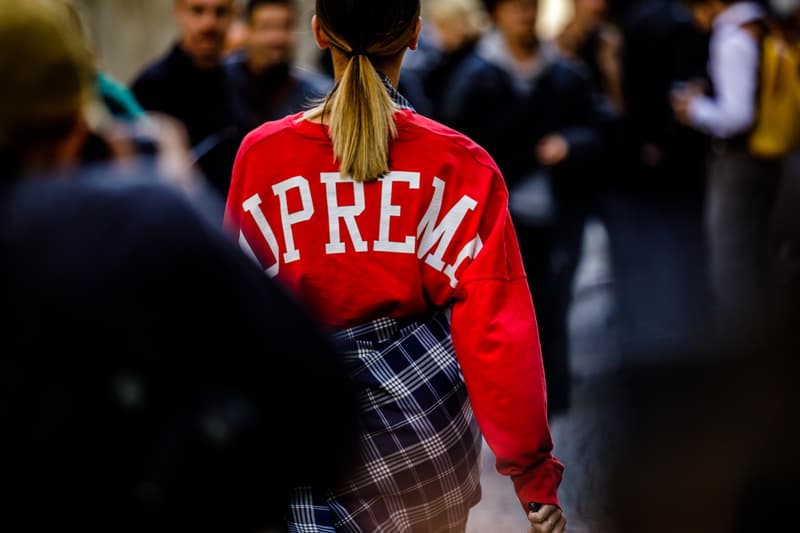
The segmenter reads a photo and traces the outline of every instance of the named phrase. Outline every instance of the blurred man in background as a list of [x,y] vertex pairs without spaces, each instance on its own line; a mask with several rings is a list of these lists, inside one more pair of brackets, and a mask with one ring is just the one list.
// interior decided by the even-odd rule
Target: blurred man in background
[[536,31],[538,0],[484,0],[493,25],[457,67],[446,90],[442,115],[446,124],[467,135],[487,150],[497,163],[510,190],[510,205],[537,314],[548,393],[548,408],[551,414],[563,414],[570,405],[569,345],[567,315],[571,301],[573,279],[580,257],[584,223],[591,207],[591,188],[589,183],[603,147],[598,127],[600,115],[590,78],[585,68],[542,46]]
[[174,0],[174,15],[179,28],[178,40],[166,55],[144,69],[135,79],[132,85],[133,93],[146,110],[165,113],[179,119],[186,127],[195,159],[204,175],[223,198],[227,193],[233,162],[241,136],[235,125],[231,96],[222,64],[228,31],[235,17],[234,0]]
[[297,7],[294,0],[248,0],[244,11],[245,29],[242,49],[233,53],[224,63],[232,88],[234,114],[239,127],[246,132],[252,130],[266,121],[280,118],[307,108],[309,104],[326,95],[333,85],[332,79],[326,75],[299,68],[294,65],[297,40],[295,31],[297,20]]

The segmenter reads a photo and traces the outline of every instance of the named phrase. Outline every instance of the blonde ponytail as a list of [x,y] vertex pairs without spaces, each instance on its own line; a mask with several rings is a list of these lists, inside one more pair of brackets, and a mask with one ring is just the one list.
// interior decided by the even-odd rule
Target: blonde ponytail
[[378,73],[369,58],[363,54],[352,55],[336,89],[331,96],[330,133],[335,158],[339,163],[341,174],[347,176],[358,182],[370,181],[378,178],[389,172],[389,143],[396,135],[396,125],[394,121],[394,113],[397,108],[388,93]]
[[361,3],[335,0],[316,0],[315,23],[334,53],[346,56],[347,62],[333,91],[325,101],[303,115],[308,120],[328,121],[334,156],[341,174],[358,182],[373,181],[388,173],[390,142],[398,135],[394,115],[398,109],[375,65],[392,64],[393,60],[402,59],[402,53],[416,37],[420,23],[420,0],[399,0],[372,3],[369,10],[357,8]]

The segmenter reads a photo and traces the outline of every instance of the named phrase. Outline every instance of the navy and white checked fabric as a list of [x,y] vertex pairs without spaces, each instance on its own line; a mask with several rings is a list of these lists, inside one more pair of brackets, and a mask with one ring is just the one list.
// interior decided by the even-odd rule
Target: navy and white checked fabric
[[393,102],[401,109],[407,109],[412,111],[416,111],[409,101],[397,90],[386,75],[381,72],[378,72],[384,86]]
[[420,321],[383,318],[336,334],[334,339],[348,363],[352,376],[360,390],[361,429],[359,463],[344,485],[323,495],[307,487],[295,489],[288,524],[290,533],[346,532],[351,533],[463,533],[470,507],[480,501],[479,464],[481,436],[474,418],[450,337],[449,316],[440,313]]

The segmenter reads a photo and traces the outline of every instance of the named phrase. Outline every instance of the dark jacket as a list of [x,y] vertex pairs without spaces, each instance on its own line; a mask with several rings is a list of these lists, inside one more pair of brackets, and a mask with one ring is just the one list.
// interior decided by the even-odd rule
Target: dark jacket
[[[626,17],[623,26],[622,77],[625,109],[623,147],[625,152],[626,178],[622,183],[625,187],[695,188],[703,185],[708,139],[705,135],[678,122],[670,104],[670,92],[674,83],[707,78],[706,71],[708,52],[707,38],[698,31],[685,7],[673,0],[641,0]],[[652,158],[654,147],[659,157]]]
[[223,65],[210,69],[200,69],[195,66],[191,58],[176,44],[168,54],[149,66],[135,78],[131,88],[138,101],[146,110],[168,114],[180,120],[186,127],[196,160],[204,175],[223,196],[227,195],[234,158],[243,134],[236,127],[231,97]]
[[232,98],[234,117],[241,131],[249,132],[269,120],[275,120],[308,108],[317,100],[326,96],[333,86],[333,80],[326,75],[293,67],[287,63],[274,66],[261,73],[254,73],[248,68],[246,57],[242,51],[230,55],[224,63]]
[[407,54],[408,59],[404,62],[399,81],[398,89],[413,105],[417,112],[439,121],[443,121],[442,112],[445,102],[448,97],[447,89],[451,79],[459,64],[474,51],[477,40],[464,43],[460,48],[450,51],[444,51],[432,44],[423,46],[421,42],[417,50],[413,51],[413,55]]
[[250,532],[280,525],[292,485],[329,480],[355,441],[355,406],[341,365],[330,344],[300,305],[261,271],[222,231],[206,222],[179,194],[165,187],[105,175],[103,179],[76,182],[47,179],[20,183],[0,192],[0,293],[9,312],[0,325],[0,422],[5,429],[0,475],[12,492],[4,503],[4,519],[23,526],[26,532],[56,528],[82,532],[189,531]]
[[442,112],[443,122],[470,137],[489,152],[497,163],[507,182],[512,185],[524,176],[535,171],[540,167],[535,155],[535,146],[546,134],[557,133],[565,137],[570,146],[568,159],[552,169],[554,174],[576,177],[591,167],[601,150],[600,138],[596,127],[598,103],[585,72],[579,66],[552,55],[543,58],[543,67],[532,82],[527,92],[520,90],[512,76],[506,69],[483,56],[478,50],[465,58],[452,76]]

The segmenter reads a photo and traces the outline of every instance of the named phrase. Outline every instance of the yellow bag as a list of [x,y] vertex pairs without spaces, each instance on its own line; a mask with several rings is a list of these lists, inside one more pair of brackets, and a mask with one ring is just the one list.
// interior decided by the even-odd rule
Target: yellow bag
[[770,158],[780,157],[800,147],[800,46],[788,42],[774,32],[768,32],[763,38],[762,43],[760,81],[756,113],[756,124],[749,138],[749,148],[754,155]]

